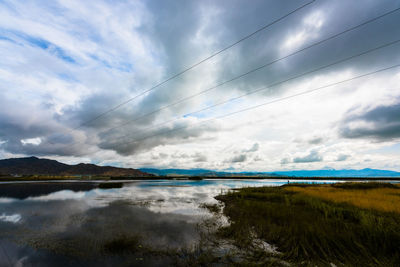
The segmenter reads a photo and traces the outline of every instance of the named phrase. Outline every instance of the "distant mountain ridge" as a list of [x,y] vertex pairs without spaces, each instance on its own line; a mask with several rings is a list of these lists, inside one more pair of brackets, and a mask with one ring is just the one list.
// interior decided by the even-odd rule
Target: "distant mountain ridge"
[[98,166],[94,164],[86,164],[82,163],[75,165],[70,165],[59,162],[55,160],[46,159],[42,159],[35,157],[28,157],[24,158],[13,158],[0,160],[0,175],[54,175],[58,176],[79,175],[113,176],[118,177],[128,176],[135,177],[149,177],[154,176],[136,169],[128,168],[120,168],[108,166]]
[[59,176],[84,175],[122,177],[140,177],[165,176],[192,176],[215,177],[267,177],[339,177],[371,177],[400,177],[400,172],[386,170],[372,169],[368,168],[359,170],[347,169],[349,170],[337,170],[333,169],[327,170],[300,170],[288,171],[266,172],[237,172],[217,171],[205,169],[167,169],[145,168],[136,169],[128,168],[121,168],[109,166],[98,166],[94,164],[88,164],[82,163],[75,165],[70,165],[59,162],[55,160],[46,159],[42,159],[35,157],[27,157],[25,158],[13,158],[0,160],[0,175],[50,175]]
[[269,177],[282,176],[274,173],[260,172],[230,172],[216,171],[205,169],[166,169],[146,168],[141,168],[138,170],[160,176],[194,176],[217,177],[244,177],[249,176],[253,177],[262,176],[271,176]]
[[356,177],[400,177],[400,172],[385,170],[373,169],[367,168],[359,170],[348,169],[340,170],[300,170],[288,171],[266,172],[230,172],[216,171],[204,169],[167,169],[145,168],[140,168],[139,170],[156,175],[161,176],[195,176],[218,177],[256,177],[260,176],[279,177]]
[[351,169],[337,170],[334,169],[330,170],[301,170],[289,171],[275,172],[276,174],[281,175],[287,176],[306,177],[400,177],[400,172],[385,170],[366,168],[365,169],[355,170]]

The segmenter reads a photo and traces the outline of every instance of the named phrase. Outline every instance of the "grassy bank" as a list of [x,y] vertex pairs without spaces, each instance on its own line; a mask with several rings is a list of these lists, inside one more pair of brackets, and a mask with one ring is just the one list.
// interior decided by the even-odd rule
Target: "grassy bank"
[[394,184],[380,183],[341,183],[343,184],[312,186],[288,186],[284,189],[291,191],[300,193],[319,198],[337,203],[347,203],[365,209],[372,209],[377,211],[390,212],[394,212],[400,214],[400,187]]
[[308,266],[312,265],[327,266],[331,263],[348,266],[398,266],[400,262],[400,214],[398,210],[400,191],[400,187],[387,184],[370,183],[366,184],[354,183],[342,185],[294,185],[279,187],[245,188],[216,197],[225,204],[224,214],[232,221],[230,225],[220,229],[219,236],[232,239],[238,247],[250,248],[255,237],[277,246],[281,258],[297,265]]

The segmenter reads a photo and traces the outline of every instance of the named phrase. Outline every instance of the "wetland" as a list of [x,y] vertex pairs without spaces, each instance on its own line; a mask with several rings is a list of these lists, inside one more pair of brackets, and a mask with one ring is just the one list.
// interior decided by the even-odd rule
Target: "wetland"
[[[274,266],[327,266],[331,264],[350,266],[395,266],[399,261],[399,254],[396,248],[400,246],[400,215],[397,208],[400,196],[400,187],[391,183],[340,183],[336,180],[315,181],[303,180],[289,181],[285,180],[249,179],[204,179],[200,180],[158,180],[67,182],[10,182],[0,184],[0,266],[210,266],[251,266],[255,265]],[[363,197],[376,199],[376,206],[360,201]]]

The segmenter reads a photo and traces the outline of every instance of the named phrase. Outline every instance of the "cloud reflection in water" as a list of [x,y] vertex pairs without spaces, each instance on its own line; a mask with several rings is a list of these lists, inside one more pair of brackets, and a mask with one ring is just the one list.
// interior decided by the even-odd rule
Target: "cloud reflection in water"
[[[288,181],[245,180],[221,180],[181,181],[159,180],[157,181],[134,181],[124,184],[123,188],[105,189],[94,189],[83,191],[62,190],[48,194],[31,196],[24,199],[6,198],[0,198],[0,240],[7,251],[15,250],[9,253],[13,263],[20,262],[23,266],[31,264],[42,265],[49,260],[58,262],[62,265],[69,265],[62,263],[66,259],[78,259],[77,262],[83,262],[82,257],[91,259],[85,262],[86,265],[94,265],[110,261],[110,265],[117,264],[126,256],[123,251],[127,247],[132,256],[142,255],[145,248],[158,249],[163,250],[184,248],[193,246],[199,240],[198,223],[211,216],[207,210],[198,206],[203,203],[217,203],[214,196],[232,188],[248,186],[277,185]],[[108,255],[111,246],[111,251],[122,249],[120,257]],[[150,265],[157,265],[156,261],[165,262],[166,259],[155,258],[146,264]],[[36,249],[36,253],[31,253],[32,249]],[[10,224],[9,220],[18,223]],[[13,244],[6,240],[13,240]]]

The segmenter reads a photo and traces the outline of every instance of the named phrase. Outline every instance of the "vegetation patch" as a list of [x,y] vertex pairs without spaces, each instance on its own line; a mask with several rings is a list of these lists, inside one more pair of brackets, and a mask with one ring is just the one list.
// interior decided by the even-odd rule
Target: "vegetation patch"
[[140,243],[140,238],[135,236],[131,236],[119,235],[108,241],[104,244],[104,251],[107,253],[117,254],[126,253],[133,253],[138,251],[142,249],[142,245]]
[[396,184],[372,182],[370,183],[340,183],[332,185],[320,185],[298,186],[284,186],[285,190],[301,193],[337,203],[347,203],[362,208],[385,212],[394,212],[400,214],[400,187]]
[[199,181],[203,180],[203,177],[199,176],[192,176],[187,179],[192,180]]
[[[365,185],[358,184],[345,186],[333,185],[314,185],[304,186],[292,185],[280,187],[245,188],[216,197],[225,204],[224,213],[232,222],[229,226],[221,227],[218,234],[223,238],[231,238],[238,247],[251,249],[254,238],[258,238],[276,247],[280,254],[281,259],[291,262],[298,266],[327,266],[333,263],[339,266],[397,266],[400,261],[400,213],[382,207],[393,207],[398,196],[399,188],[379,184],[375,185],[371,184]],[[357,204],[357,201],[371,197],[382,199],[383,204],[377,208],[372,201],[368,204]],[[343,197],[354,194],[352,201],[343,201]]]
[[216,214],[220,213],[221,209],[221,206],[217,204],[202,203],[199,207],[207,210],[211,212],[212,213]]
[[101,189],[108,189],[121,188],[123,187],[123,183],[121,182],[103,182],[105,183],[101,183],[97,186]]

